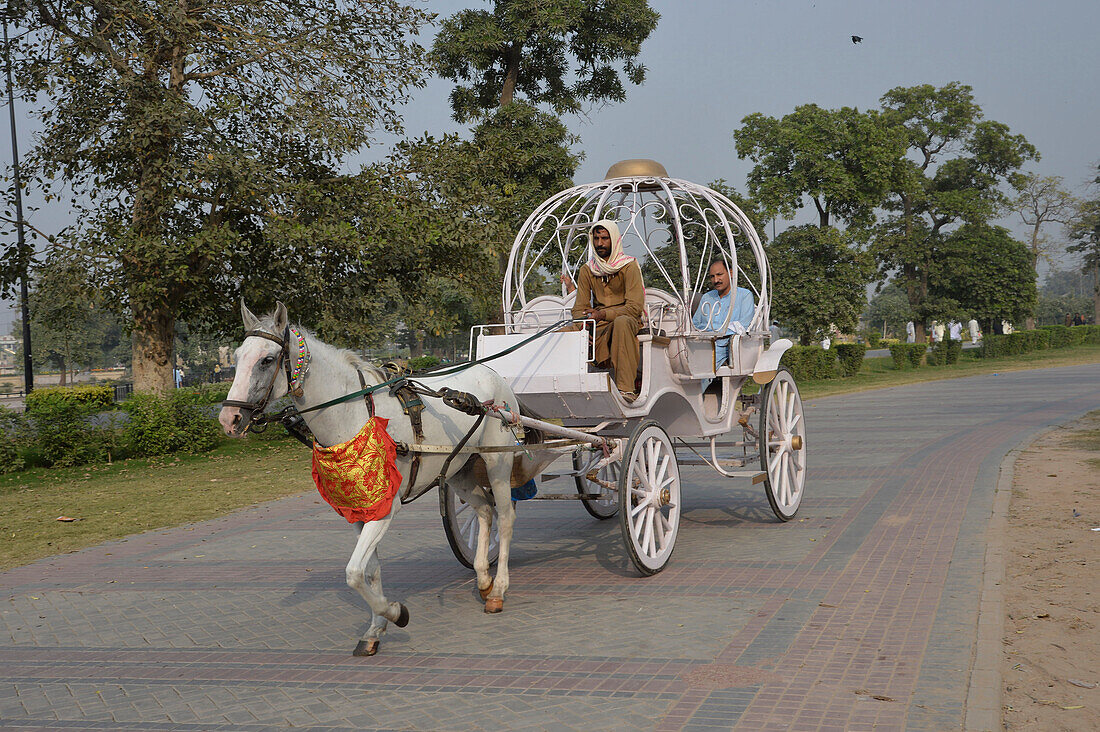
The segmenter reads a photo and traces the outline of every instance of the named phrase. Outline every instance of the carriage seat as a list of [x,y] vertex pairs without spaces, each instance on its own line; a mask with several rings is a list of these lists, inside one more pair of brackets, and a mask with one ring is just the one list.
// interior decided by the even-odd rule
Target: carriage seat
[[529,301],[513,318],[513,331],[517,333],[535,333],[561,320],[571,318],[571,309],[575,300],[575,292],[565,296],[547,295],[538,296]]
[[643,327],[639,332],[639,336],[666,336],[672,333],[680,333],[686,331],[687,319],[683,305],[678,299],[665,291],[654,288],[647,288],[645,292],[645,299],[643,315]]

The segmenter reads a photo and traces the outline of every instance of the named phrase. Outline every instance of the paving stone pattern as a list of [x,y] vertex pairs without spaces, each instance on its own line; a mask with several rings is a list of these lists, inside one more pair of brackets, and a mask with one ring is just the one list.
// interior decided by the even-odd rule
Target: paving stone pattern
[[665,572],[643,579],[629,566],[616,521],[597,522],[573,502],[524,503],[519,510],[509,595],[502,615],[483,614],[472,575],[449,554],[432,495],[404,509],[383,543],[383,580],[389,596],[406,602],[413,620],[405,630],[391,627],[376,658],[353,658],[350,651],[369,622],[365,604],[344,583],[343,568],[355,540],[350,527],[310,492],[199,524],[148,533],[0,574],[0,725],[10,729],[249,730],[276,728],[454,730],[546,729],[942,730],[962,728],[974,648],[986,529],[998,468],[1005,453],[1039,430],[1100,407],[1100,364],[959,379],[815,400],[806,406],[810,475],[801,513],[787,525],[775,522],[760,487],[720,478],[705,468],[683,469],[685,511],[674,558]]

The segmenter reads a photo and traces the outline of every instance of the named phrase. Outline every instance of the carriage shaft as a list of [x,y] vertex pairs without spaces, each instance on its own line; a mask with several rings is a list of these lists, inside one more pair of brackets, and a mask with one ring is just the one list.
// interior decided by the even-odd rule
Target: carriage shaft
[[608,446],[609,450],[611,446],[605,438],[528,417],[515,413],[503,408],[491,409],[489,414],[506,423],[512,424],[516,423],[548,433],[587,443],[596,447]]

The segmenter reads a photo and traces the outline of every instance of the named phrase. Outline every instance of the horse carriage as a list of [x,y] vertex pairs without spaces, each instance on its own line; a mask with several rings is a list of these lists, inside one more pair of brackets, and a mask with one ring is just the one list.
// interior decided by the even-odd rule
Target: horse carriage
[[[486,612],[500,612],[509,583],[508,556],[515,516],[513,489],[539,481],[538,499],[577,499],[598,520],[617,516],[632,564],[645,576],[663,570],[674,551],[682,509],[681,465],[708,465],[721,475],[761,483],[775,515],[784,522],[794,516],[802,499],[806,472],[806,427],[797,385],[779,360],[791,342],[782,338],[769,343],[770,279],[765,251],[749,219],[725,195],[706,187],[672,177],[655,161],[635,160],[614,164],[603,181],[577,186],[553,195],[533,212],[516,236],[502,288],[504,323],[474,327],[471,336],[471,363],[414,375],[387,373],[291,324],[281,302],[273,314],[259,319],[241,303],[246,335],[237,353],[237,372],[219,418],[227,434],[240,435],[278,420],[314,450],[314,477],[322,494],[359,531],[356,546],[346,568],[346,580],[371,606],[372,621],[353,654],[374,655],[388,623],[409,624],[409,609],[383,594],[377,546],[401,506],[437,487],[446,535],[458,560],[475,570]],[[619,391],[607,370],[597,365],[590,330],[595,321],[571,317],[575,294],[566,287],[590,256],[589,233],[599,220],[616,222],[624,250],[638,260],[645,282],[643,326],[637,337],[640,359],[633,400]],[[706,331],[692,323],[706,286],[707,265],[718,258],[727,264],[732,294],[744,283],[756,305],[748,322],[731,327],[732,307]],[[348,472],[333,489],[323,487],[324,459],[349,456]],[[265,411],[272,400],[289,393],[293,405],[274,415]],[[572,480],[571,490],[553,495],[544,488],[556,479]],[[716,354],[728,343],[728,359]]]
[[[514,241],[503,286],[504,323],[474,327],[471,336],[471,358],[492,360],[490,366],[506,380],[522,404],[535,413],[554,417],[554,423],[522,417],[524,424],[584,444],[571,452],[572,469],[542,474],[545,479],[573,478],[575,493],[541,493],[533,499],[579,499],[591,515],[601,520],[619,516],[623,541],[636,568],[646,576],[663,570],[673,553],[682,505],[680,465],[708,465],[721,475],[761,483],[773,512],[782,522],[793,518],[802,499],[806,468],[805,423],[797,384],[778,361],[792,342],[782,339],[769,344],[770,276],[764,249],[749,219],[725,196],[704,186],[670,177],[658,162],[631,159],[612,166],[604,181],[572,187],[548,199],[530,215]],[[624,251],[637,257],[645,274],[645,298],[637,398],[625,400],[607,370],[595,366],[590,331],[558,329],[533,339],[529,336],[570,318],[576,292],[566,288],[590,256],[589,231],[602,218],[618,222]],[[692,321],[707,286],[708,265],[717,258],[726,261],[734,294],[744,281],[756,302],[752,320],[730,336],[727,332],[733,308],[726,309],[725,321],[712,330],[697,330]],[[440,488],[441,511],[448,540],[458,560],[472,568],[477,541],[477,522],[456,493],[445,485]],[[718,364],[716,343],[729,337],[729,361]],[[547,294],[547,281],[561,287],[560,293]]]

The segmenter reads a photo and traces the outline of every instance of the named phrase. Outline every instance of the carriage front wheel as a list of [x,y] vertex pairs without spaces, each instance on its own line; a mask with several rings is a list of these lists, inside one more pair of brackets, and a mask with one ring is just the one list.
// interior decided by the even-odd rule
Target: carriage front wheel
[[806,429],[801,398],[793,377],[785,367],[781,367],[773,380],[764,387],[760,418],[759,441],[761,468],[766,474],[764,483],[766,495],[775,515],[783,522],[794,518],[803,497],[806,472]]
[[634,431],[628,442],[620,471],[618,488],[620,528],[632,562],[642,574],[651,575],[661,571],[670,559],[675,545],[681,511],[681,492],[678,465],[672,442],[663,428],[656,421],[643,421]]
[[[477,514],[471,505],[463,500],[453,488],[445,483],[439,490],[440,510],[447,540],[457,560],[468,568],[473,569],[476,554],[479,525]],[[497,522],[494,520],[490,535],[489,551],[488,556],[490,564],[495,564],[499,553],[499,532]]]

